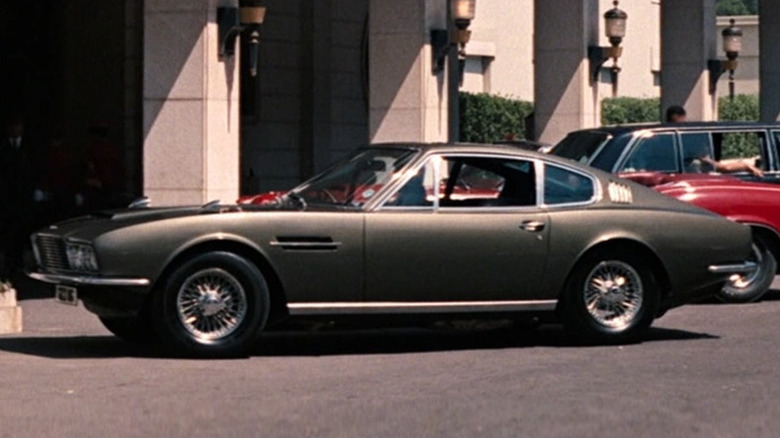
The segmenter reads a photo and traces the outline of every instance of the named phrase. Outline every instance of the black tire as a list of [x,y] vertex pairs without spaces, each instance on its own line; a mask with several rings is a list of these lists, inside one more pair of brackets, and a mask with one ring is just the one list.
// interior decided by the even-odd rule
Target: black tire
[[187,356],[206,357],[230,357],[244,354],[266,323],[269,312],[269,294],[267,284],[262,274],[254,264],[235,254],[227,252],[210,252],[195,257],[176,268],[155,293],[152,309],[152,316],[157,330],[163,341],[177,353]]
[[777,262],[767,244],[758,236],[754,236],[751,255],[749,260],[757,264],[758,269],[752,273],[747,275],[743,275],[729,281],[715,296],[723,302],[730,303],[744,303],[756,301],[762,297],[770,288],[774,280],[777,270]]
[[576,265],[568,279],[562,297],[561,308],[564,325],[568,333],[582,342],[600,344],[613,344],[637,342],[641,339],[654,319],[658,309],[660,298],[659,290],[652,269],[638,257],[623,251],[598,251],[588,255]]
[[137,345],[151,345],[159,342],[159,338],[150,320],[144,316],[140,315],[135,317],[104,317],[100,316],[99,319],[105,328],[109,330],[112,334],[129,343]]

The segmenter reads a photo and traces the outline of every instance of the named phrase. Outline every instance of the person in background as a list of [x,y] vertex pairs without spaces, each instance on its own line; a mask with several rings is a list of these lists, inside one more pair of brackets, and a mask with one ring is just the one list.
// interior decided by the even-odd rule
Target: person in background
[[666,112],[666,122],[671,123],[678,123],[686,121],[687,117],[687,113],[683,107],[678,105],[673,105],[668,108]]
[[24,251],[32,228],[33,214],[36,202],[42,201],[41,193],[35,186],[36,175],[34,157],[35,151],[25,129],[25,121],[20,117],[11,117],[6,124],[6,134],[0,146],[0,257],[0,278],[8,278],[11,272],[22,268]]
[[125,177],[123,152],[121,148],[110,141],[108,124],[101,122],[93,122],[89,129],[92,139],[86,148],[85,154],[88,195],[88,208],[115,208],[123,205],[123,186]]
[[763,171],[754,165],[744,161],[721,162],[714,159],[707,155],[700,158],[701,162],[712,167],[714,171],[723,173],[742,172],[748,172],[760,178],[764,177]]
[[78,208],[83,204],[82,187],[83,170],[74,152],[65,142],[63,125],[54,125],[50,133],[42,163],[46,197],[48,201],[48,212],[44,221],[49,222],[56,221],[74,216],[78,213]]

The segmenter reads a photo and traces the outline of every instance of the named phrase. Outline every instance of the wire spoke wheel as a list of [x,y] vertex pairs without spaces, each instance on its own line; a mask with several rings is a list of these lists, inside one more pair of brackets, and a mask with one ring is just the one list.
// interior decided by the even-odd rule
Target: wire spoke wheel
[[630,265],[621,261],[611,260],[598,263],[587,276],[582,293],[587,312],[596,322],[611,329],[623,329],[633,324],[642,308],[644,293],[642,281],[638,272]]
[[185,279],[178,292],[176,304],[179,319],[184,328],[193,336],[203,341],[215,341],[231,335],[243,322],[247,314],[247,297],[244,289],[238,279],[225,270],[218,268],[209,268],[197,272]]

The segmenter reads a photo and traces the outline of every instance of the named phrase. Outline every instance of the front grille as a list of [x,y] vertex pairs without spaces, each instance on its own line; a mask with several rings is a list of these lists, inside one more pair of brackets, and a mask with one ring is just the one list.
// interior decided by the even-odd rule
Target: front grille
[[65,270],[69,269],[69,265],[66,253],[64,241],[60,238],[52,236],[42,235],[36,235],[34,242],[37,250],[38,262],[44,269],[59,270]]

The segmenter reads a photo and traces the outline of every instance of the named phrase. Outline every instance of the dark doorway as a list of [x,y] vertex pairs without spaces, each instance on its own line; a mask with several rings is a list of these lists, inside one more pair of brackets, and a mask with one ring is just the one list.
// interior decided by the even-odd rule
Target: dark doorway
[[[65,151],[79,162],[95,161],[93,153],[97,136],[117,149],[115,163],[122,178],[109,184],[111,202],[123,202],[141,193],[141,100],[142,0],[50,0],[46,1],[0,0],[0,114],[4,123],[11,118],[24,118],[25,133],[35,151],[37,176],[42,182],[50,171],[45,164],[51,153],[53,142],[60,142]],[[64,212],[49,210],[38,222],[61,218]],[[91,207],[104,206],[95,202]]]
[[[3,140],[7,138],[5,126],[23,124],[23,147],[3,156],[17,158],[4,160],[4,175],[17,175],[2,180],[2,244],[0,248],[0,279],[10,277],[14,282],[24,277],[18,268],[31,260],[28,235],[35,229],[56,221],[102,208],[123,205],[141,192],[141,113],[142,0],[0,0],[0,114]],[[6,141],[1,145],[10,150],[10,142]]]

